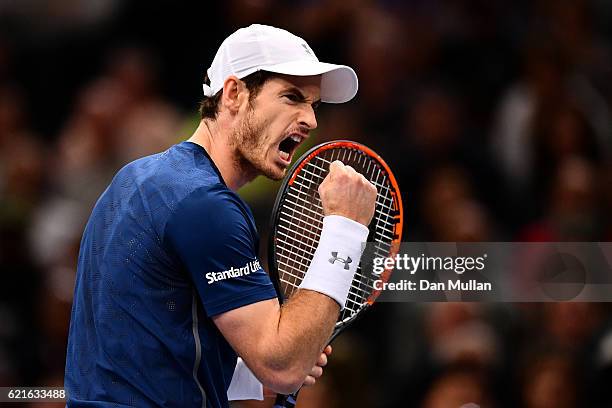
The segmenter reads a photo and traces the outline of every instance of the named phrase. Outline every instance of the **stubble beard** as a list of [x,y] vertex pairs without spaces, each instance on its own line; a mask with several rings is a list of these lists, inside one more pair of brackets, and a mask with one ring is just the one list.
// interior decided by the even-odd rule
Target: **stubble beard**
[[247,178],[252,179],[259,175],[263,175],[274,180],[279,180],[284,177],[285,171],[267,162],[266,157],[267,150],[263,140],[262,132],[265,127],[264,123],[259,122],[255,119],[254,110],[250,108],[246,116],[237,128],[233,131],[232,140],[236,155],[235,160],[235,164],[241,173],[245,175]]

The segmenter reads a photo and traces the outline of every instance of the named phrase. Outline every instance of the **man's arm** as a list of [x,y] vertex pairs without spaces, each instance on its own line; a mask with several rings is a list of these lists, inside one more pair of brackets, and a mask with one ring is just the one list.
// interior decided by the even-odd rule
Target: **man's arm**
[[[281,307],[276,299],[258,302],[217,315],[213,320],[223,335],[262,383],[277,392],[288,394],[298,389],[311,371],[330,337],[340,311],[338,288],[330,289],[325,288],[326,280],[324,274],[338,273],[330,263],[321,271],[308,270],[309,279],[307,287],[315,290],[301,289]],[[375,187],[351,168],[343,165],[339,162],[334,162],[330,167],[330,172],[319,188],[319,192],[325,215],[339,215],[367,226],[373,215],[376,192]],[[347,276],[349,285],[353,275]]]
[[277,392],[288,394],[300,387],[314,366],[331,334],[338,317],[339,307],[338,303],[328,296],[309,290],[299,290],[291,299],[281,307],[276,299],[259,302],[226,312],[213,319],[223,335],[262,383]]

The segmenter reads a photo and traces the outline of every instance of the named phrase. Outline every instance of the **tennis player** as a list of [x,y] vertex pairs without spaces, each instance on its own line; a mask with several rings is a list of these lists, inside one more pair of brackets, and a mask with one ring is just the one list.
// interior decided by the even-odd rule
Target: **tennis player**
[[258,259],[258,236],[251,211],[234,191],[260,174],[279,181],[284,176],[296,148],[317,125],[314,111],[320,102],[342,103],[354,98],[359,84],[352,68],[319,62],[306,41],[284,30],[255,24],[230,35],[221,45],[206,75],[201,124],[190,139],[163,152],[134,161],[120,170],[96,204],[82,237],[68,343],[65,379],[69,407],[158,407],[228,407],[228,399],[261,398],[262,383],[276,392],[291,393],[303,385],[312,385],[321,375],[331,349],[324,348],[345,301],[358,263],[329,262],[331,251],[337,251],[341,259],[359,260],[374,210],[376,188],[361,175],[336,161],[318,190],[326,216],[319,246],[298,293],[281,307],[271,282]]

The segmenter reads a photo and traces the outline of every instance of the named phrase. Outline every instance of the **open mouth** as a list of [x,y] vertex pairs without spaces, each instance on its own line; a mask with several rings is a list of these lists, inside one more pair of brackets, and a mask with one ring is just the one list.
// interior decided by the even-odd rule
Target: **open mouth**
[[295,133],[288,136],[279,143],[279,155],[282,160],[286,162],[290,162],[293,154],[297,148],[305,138],[301,135]]

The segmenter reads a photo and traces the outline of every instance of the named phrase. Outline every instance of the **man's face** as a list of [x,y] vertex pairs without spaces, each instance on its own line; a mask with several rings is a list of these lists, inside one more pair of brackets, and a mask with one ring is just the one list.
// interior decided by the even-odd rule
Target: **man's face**
[[262,174],[274,180],[278,180],[283,178],[290,163],[296,149],[316,126],[315,110],[320,102],[320,88],[321,76],[298,77],[294,76],[282,76],[272,78],[265,82],[259,93],[239,120],[239,124],[234,132],[233,141],[236,149],[238,164],[242,169],[258,174]]

